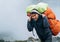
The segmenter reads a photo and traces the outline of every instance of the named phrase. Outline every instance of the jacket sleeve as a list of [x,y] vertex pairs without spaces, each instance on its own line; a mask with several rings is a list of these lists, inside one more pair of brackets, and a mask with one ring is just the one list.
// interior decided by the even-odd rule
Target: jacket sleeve
[[47,17],[44,17],[43,23],[44,21],[43,25],[44,23],[43,27],[44,25],[44,34],[46,38],[50,38],[50,35],[52,38],[52,31],[51,31],[49,23]]
[[43,24],[44,28],[51,26],[50,25],[46,16],[45,18],[44,16],[43,20]]
[[33,26],[33,21],[27,21],[27,28],[29,32],[33,31],[34,25]]

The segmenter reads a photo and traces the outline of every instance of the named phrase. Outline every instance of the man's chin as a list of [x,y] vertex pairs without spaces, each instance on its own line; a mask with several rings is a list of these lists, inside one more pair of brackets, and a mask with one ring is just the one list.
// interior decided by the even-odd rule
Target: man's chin
[[37,19],[33,19],[36,21],[37,21]]

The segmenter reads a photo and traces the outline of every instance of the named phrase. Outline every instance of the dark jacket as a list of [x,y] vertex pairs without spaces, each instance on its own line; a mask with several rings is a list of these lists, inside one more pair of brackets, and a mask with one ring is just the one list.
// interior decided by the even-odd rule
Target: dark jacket
[[40,14],[39,17],[37,21],[34,21],[32,18],[30,22],[29,20],[27,24],[28,31],[33,31],[33,28],[35,28],[37,34],[40,39],[46,39],[50,36],[52,36],[51,30],[50,30],[49,26],[50,26],[46,17],[43,18]]

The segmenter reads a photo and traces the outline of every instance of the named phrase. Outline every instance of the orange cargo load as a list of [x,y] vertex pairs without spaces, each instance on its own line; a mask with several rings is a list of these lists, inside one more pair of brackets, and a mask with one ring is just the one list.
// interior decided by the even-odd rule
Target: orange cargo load
[[49,25],[50,23],[50,28],[54,36],[56,36],[60,31],[60,21],[56,19],[56,16],[55,15],[50,8],[47,8],[47,9],[44,13],[48,19]]

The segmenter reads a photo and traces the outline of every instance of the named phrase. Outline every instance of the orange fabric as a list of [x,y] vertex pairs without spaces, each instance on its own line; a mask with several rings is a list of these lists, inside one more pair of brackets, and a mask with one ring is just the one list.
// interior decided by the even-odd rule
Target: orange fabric
[[55,37],[60,31],[60,21],[56,20],[56,16],[55,15],[50,8],[47,8],[47,9],[44,13],[48,19],[49,25],[50,23],[50,28],[52,31],[52,32],[54,35]]
[[46,8],[48,9],[43,13],[49,18],[56,19],[56,16],[55,15],[50,8]]
[[54,30],[53,28],[52,30],[55,36],[56,35],[60,32],[60,22],[56,22],[58,23],[54,26]]

